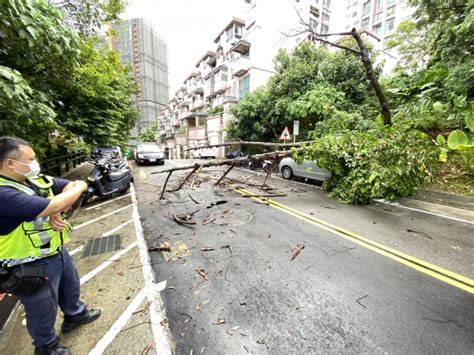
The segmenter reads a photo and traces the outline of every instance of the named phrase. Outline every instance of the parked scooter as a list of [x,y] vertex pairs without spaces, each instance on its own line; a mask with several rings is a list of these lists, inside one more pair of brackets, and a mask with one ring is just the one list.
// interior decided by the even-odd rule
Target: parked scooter
[[124,167],[120,168],[114,167],[108,158],[100,158],[91,162],[95,165],[88,178],[87,177],[88,188],[81,203],[81,206],[85,206],[93,196],[97,196],[99,198],[105,198],[128,191],[130,187],[130,183],[133,182],[133,177],[129,167]]
[[269,160],[257,160],[253,159],[251,160],[250,160],[248,165],[250,170],[263,169],[264,171],[268,173],[269,169],[270,171],[272,167],[272,162]]

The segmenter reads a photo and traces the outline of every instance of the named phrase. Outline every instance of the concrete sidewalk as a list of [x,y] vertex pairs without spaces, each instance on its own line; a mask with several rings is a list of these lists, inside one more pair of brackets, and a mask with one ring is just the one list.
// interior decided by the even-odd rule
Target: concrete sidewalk
[[[65,334],[59,333],[63,318],[59,310],[57,319],[56,328],[61,338],[61,344],[68,346],[73,354],[135,354],[148,353],[171,354],[171,343],[168,333],[167,321],[159,290],[167,284],[155,285],[155,277],[150,265],[148,251],[144,239],[133,186],[130,192],[108,200],[92,200],[90,204],[69,222],[74,226],[74,230],[70,235],[71,240],[67,245],[80,274],[82,287],[81,298],[92,308],[101,308],[102,316],[96,321]],[[17,312],[12,315],[0,346],[0,354],[32,354],[34,350],[27,329],[23,308],[20,304]],[[85,163],[64,177],[70,179],[85,179],[92,168],[91,164]]]

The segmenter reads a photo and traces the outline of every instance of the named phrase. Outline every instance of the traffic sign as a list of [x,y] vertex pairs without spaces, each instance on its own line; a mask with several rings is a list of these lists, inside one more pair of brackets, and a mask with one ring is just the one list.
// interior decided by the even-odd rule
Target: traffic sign
[[285,127],[279,138],[279,140],[284,140],[282,141],[290,140],[291,138],[290,131],[289,133],[288,127]]
[[294,136],[298,136],[299,134],[299,121],[295,120],[293,125],[293,134]]

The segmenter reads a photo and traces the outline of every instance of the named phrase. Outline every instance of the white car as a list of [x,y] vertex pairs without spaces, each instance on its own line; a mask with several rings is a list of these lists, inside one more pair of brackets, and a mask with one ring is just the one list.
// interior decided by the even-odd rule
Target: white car
[[323,181],[329,177],[330,177],[330,172],[324,168],[320,168],[314,161],[303,160],[302,164],[297,164],[293,159],[288,157],[281,160],[279,165],[279,169],[284,179],[292,179],[294,176],[306,178],[319,181]]
[[213,159],[216,157],[216,153],[215,148],[207,148],[203,147],[203,148],[193,150],[192,153],[193,158],[196,159],[200,159],[209,158]]

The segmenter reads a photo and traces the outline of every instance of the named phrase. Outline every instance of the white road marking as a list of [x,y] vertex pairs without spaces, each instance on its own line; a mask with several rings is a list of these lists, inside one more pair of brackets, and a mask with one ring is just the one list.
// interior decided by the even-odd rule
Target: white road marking
[[131,189],[133,209],[133,220],[134,218],[139,253],[142,264],[142,271],[144,276],[145,288],[150,306],[149,310],[151,325],[155,343],[155,349],[157,354],[172,354],[170,340],[165,331],[165,328],[160,325],[166,318],[166,314],[162,298],[158,291],[159,286],[163,287],[163,282],[157,285],[155,282],[155,275],[150,263],[150,258],[145,240],[137,206],[137,202],[134,184],[132,184]]
[[97,218],[83,223],[79,225],[74,227],[74,230],[76,230],[91,224],[96,222],[100,220],[108,217],[112,215],[120,212],[132,206],[132,204],[130,204],[126,206],[111,212],[101,216]]
[[91,355],[97,355],[102,354],[105,350],[116,337],[132,316],[133,314],[143,301],[146,296],[147,292],[146,288],[143,288],[135,297],[125,310],[116,321],[112,326],[108,332],[104,335],[96,345],[89,353]]
[[124,195],[113,199],[90,207],[84,209],[87,211],[100,207],[107,204],[124,198],[130,196],[130,192],[129,194]]
[[70,252],[68,253],[72,256],[78,253],[83,250],[84,246],[83,245],[79,247],[74,249],[75,250],[69,251]]
[[454,217],[444,215],[433,212],[428,211],[402,205],[396,202],[389,202],[382,199],[374,199],[375,202],[381,203],[393,206],[407,209],[412,210],[418,212],[427,214],[455,221],[469,224],[474,225],[474,222]]
[[125,254],[132,249],[137,246],[137,242],[135,241],[129,245],[124,249],[114,255],[96,268],[91,271],[82,277],[81,276],[80,283],[81,285],[93,278],[94,276],[106,268]]
[[108,237],[107,236],[111,235],[124,227],[129,224],[133,222],[133,219],[131,219],[123,223],[111,230],[101,235],[104,237]]

